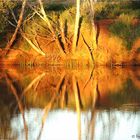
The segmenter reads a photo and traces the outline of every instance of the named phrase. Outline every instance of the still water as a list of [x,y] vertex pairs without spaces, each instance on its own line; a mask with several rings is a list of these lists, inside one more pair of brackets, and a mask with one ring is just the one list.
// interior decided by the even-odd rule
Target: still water
[[2,140],[6,139],[10,140],[133,140],[140,139],[140,70],[138,67],[132,68],[114,68],[110,69],[101,67],[93,69],[68,69],[60,67],[34,68],[25,68],[9,67],[0,69],[0,139]]

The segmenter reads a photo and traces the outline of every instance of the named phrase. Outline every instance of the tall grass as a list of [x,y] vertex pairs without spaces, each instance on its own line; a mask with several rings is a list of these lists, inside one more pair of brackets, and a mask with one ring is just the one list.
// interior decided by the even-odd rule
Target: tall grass
[[[123,40],[124,42],[124,47],[125,45],[128,50],[131,50],[132,45],[135,40],[138,34],[137,30],[132,36],[131,32],[136,29],[131,23],[131,20],[133,20],[135,16],[131,15],[131,16],[125,14],[121,14],[120,7],[123,7],[122,6],[118,4],[112,5],[106,2],[100,3],[94,3],[96,2],[90,0],[80,4],[80,0],[76,0],[76,6],[70,7],[68,9],[58,10],[54,11],[50,10],[47,11],[47,6],[44,6],[42,1],[38,0],[38,9],[34,9],[32,6],[32,8],[38,17],[36,16],[25,25],[25,32],[29,35],[32,40],[32,42],[36,42],[33,36],[38,36],[46,38],[46,45],[40,47],[45,47],[41,50],[45,50],[45,54],[47,54],[47,50],[46,48],[52,47],[56,48],[56,46],[64,57],[65,59],[68,55],[68,57],[74,59],[81,55],[79,52],[81,51],[83,57],[87,57],[91,56],[92,60],[94,59],[93,53],[94,53],[97,48],[98,44],[98,38],[99,34],[97,26],[95,22],[98,16],[102,16],[103,18],[107,17],[114,17],[109,15],[113,13],[117,17],[119,17],[117,22],[109,27],[110,32],[114,35],[112,36],[117,36]],[[89,50],[88,51],[88,55],[84,55],[86,51],[85,50]],[[29,32],[30,29],[33,32]],[[107,56],[110,56],[110,54],[106,51],[109,55]],[[72,55],[74,56],[75,54],[75,57],[71,57]],[[119,11],[119,14],[116,13]],[[111,60],[112,62],[112,57]]]
[[[57,46],[59,50],[59,51],[63,52],[60,54],[64,54],[64,58],[66,56],[71,57],[76,56],[77,58],[79,45],[85,46],[85,50],[89,50],[88,57],[90,55],[93,61],[93,57],[92,53],[93,49],[90,48],[92,48],[95,41],[96,31],[94,24],[94,18],[92,18],[94,15],[94,11],[90,10],[90,14],[86,15],[84,10],[83,7],[83,2],[81,5],[80,0],[77,1],[76,6],[70,7],[68,8],[70,9],[66,9],[63,11],[45,11],[45,9],[41,0],[39,0],[39,4],[40,10],[34,9],[32,8],[34,11],[38,16],[39,17],[36,16],[32,19],[29,21],[27,21],[24,27],[24,30],[27,35],[29,35],[32,40],[32,42],[36,42],[35,41],[32,36],[38,36],[46,38],[46,42],[48,39],[48,43],[46,43],[46,47],[47,46],[55,44],[55,48]],[[87,39],[86,35],[85,37],[84,28],[88,34],[89,31],[90,35],[89,33],[90,38]],[[90,3],[89,3],[87,8],[90,9],[91,7],[93,8]],[[88,25],[88,29],[86,29],[87,28]]]

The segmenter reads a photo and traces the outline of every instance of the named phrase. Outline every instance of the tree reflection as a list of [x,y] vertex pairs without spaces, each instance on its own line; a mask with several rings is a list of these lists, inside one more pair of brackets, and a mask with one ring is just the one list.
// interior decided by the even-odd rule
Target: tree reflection
[[17,91],[9,77],[8,74],[5,73],[5,78],[7,83],[11,90],[17,101],[18,106],[20,111],[22,115],[24,127],[25,137],[26,140],[28,140],[28,128],[26,122],[24,113],[24,109],[21,101],[18,95]]
[[[111,69],[105,68],[101,68],[78,70],[71,70],[62,68],[58,68],[58,70],[35,70],[34,72],[31,70],[19,74],[13,72],[15,71],[10,72],[10,69],[1,71],[1,81],[5,81],[11,92],[15,98],[19,109],[19,113],[22,116],[23,126],[25,134],[25,138],[28,139],[32,132],[30,129],[33,124],[28,122],[35,121],[34,116],[27,118],[27,111],[32,111],[31,107],[35,109],[40,108],[42,113],[38,118],[40,121],[40,126],[37,126],[38,131],[36,139],[40,140],[44,136],[44,132],[49,135],[46,129],[50,127],[49,121],[57,114],[57,110],[61,112],[62,122],[62,126],[60,128],[66,123],[63,115],[69,116],[69,115],[73,116],[70,121],[74,120],[76,118],[76,131],[78,139],[81,140],[85,138],[90,140],[102,138],[102,139],[111,137],[111,140],[118,130],[115,126],[120,126],[121,119],[122,113],[126,114],[126,118],[132,119],[135,117],[133,112],[139,110],[140,95],[138,94],[140,90],[139,69],[116,69],[118,68]],[[105,129],[105,133],[99,134],[98,130],[102,131]],[[20,79],[19,82],[13,83],[14,79]],[[55,126],[52,126],[55,131],[56,123]],[[69,126],[70,124],[72,122],[67,122]],[[20,90],[16,88],[20,86]],[[29,118],[33,118],[33,119],[29,121]],[[126,110],[131,112],[125,112]],[[35,113],[30,113],[33,115]],[[65,114],[65,110],[67,113]]]

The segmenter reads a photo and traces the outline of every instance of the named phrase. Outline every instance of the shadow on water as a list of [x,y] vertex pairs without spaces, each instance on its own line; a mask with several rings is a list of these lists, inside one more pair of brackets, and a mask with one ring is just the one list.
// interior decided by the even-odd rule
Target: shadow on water
[[139,128],[140,110],[140,73],[138,67],[132,68],[115,68],[111,69],[103,67],[93,69],[86,69],[76,70],[78,69],[71,70],[60,67],[49,67],[45,68],[5,68],[0,70],[0,103],[1,107],[0,118],[0,139],[26,139],[33,140],[54,139],[92,140],[109,139],[113,140],[120,139],[132,139],[140,134]]

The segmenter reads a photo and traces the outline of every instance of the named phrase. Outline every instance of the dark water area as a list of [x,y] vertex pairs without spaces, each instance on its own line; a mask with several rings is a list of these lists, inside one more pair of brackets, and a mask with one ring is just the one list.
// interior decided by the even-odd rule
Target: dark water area
[[17,140],[129,140],[140,139],[140,67],[130,68],[113,68],[111,69],[102,67],[91,69],[70,69],[59,67],[33,68],[13,68],[9,67],[0,69],[0,139]]

